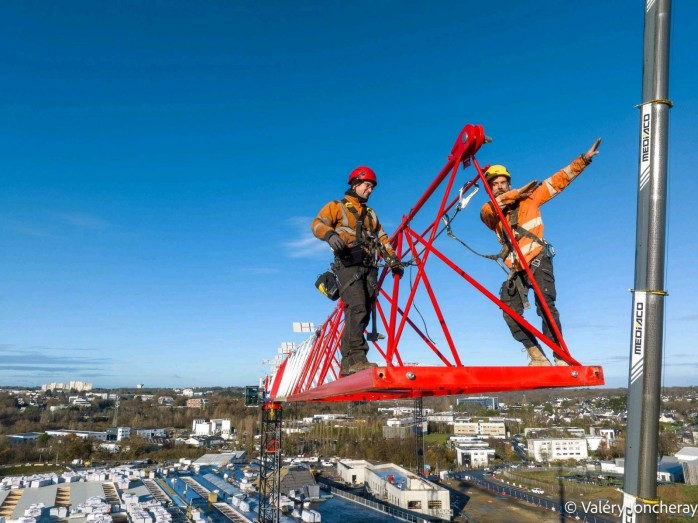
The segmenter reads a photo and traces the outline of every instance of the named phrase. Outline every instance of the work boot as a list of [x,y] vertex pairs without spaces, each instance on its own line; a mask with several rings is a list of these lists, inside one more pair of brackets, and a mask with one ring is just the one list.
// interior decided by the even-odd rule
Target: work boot
[[551,366],[551,362],[547,358],[539,346],[535,345],[526,349],[530,359],[528,366]]
[[362,361],[352,365],[347,369],[342,371],[341,377],[345,377],[351,375],[369,368],[377,367],[377,364],[366,361]]
[[555,366],[569,366],[569,363],[568,363],[563,359],[555,353],[554,355],[553,353],[554,362]]

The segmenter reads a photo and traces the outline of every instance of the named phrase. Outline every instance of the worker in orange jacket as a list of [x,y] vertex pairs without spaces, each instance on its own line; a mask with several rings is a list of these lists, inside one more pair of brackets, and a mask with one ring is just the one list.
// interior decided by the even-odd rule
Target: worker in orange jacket
[[335,258],[332,268],[339,281],[340,295],[344,305],[345,321],[341,345],[341,376],[347,376],[377,365],[369,362],[366,356],[369,347],[364,332],[369,322],[371,311],[378,294],[377,279],[379,258],[383,258],[396,277],[401,277],[404,271],[386,234],[379,222],[376,213],[367,206],[367,202],[377,184],[377,178],[374,171],[368,167],[362,166],[351,171],[348,181],[349,187],[343,199],[331,201],[322,208],[311,224],[312,233],[319,239],[328,243],[333,251]]
[[[540,207],[562,191],[591,163],[594,156],[598,154],[599,137],[588,151],[538,185],[536,181],[530,182],[520,189],[511,189],[511,175],[504,165],[493,165],[486,171],[485,176],[499,207],[508,221],[519,247],[529,266],[554,321],[561,333],[559,313],[555,305],[556,293],[552,259],[554,251],[543,235],[544,229]],[[521,316],[528,305],[528,291],[532,286],[515,250],[509,240],[491,201],[482,206],[480,216],[485,225],[496,233],[499,242],[503,244],[503,258],[510,271],[500,290],[500,300]],[[551,362],[546,358],[535,336],[504,311],[504,318],[514,338],[522,343],[530,358],[529,366],[550,366]],[[536,312],[543,320],[543,334],[550,339],[559,343],[545,316],[539,299],[536,295]],[[554,352],[555,365],[568,365]]]

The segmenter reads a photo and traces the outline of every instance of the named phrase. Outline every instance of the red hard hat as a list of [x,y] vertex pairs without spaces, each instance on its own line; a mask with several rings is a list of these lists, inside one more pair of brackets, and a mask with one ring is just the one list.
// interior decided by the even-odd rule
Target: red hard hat
[[375,172],[370,168],[365,166],[361,166],[356,168],[351,172],[348,180],[348,184],[352,185],[356,180],[365,181],[369,181],[373,183],[374,187],[378,185],[377,178]]

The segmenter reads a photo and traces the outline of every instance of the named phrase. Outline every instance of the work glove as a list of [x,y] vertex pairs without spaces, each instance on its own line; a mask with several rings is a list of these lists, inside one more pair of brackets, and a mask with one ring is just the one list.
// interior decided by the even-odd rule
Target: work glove
[[498,196],[496,199],[497,204],[502,211],[506,210],[508,206],[513,205],[518,201],[524,199],[530,195],[538,186],[537,180],[533,180],[522,187],[518,189],[512,189]]
[[404,274],[404,269],[401,264],[398,263],[397,265],[391,267],[391,271],[393,275],[393,276],[397,276],[399,280]]
[[389,257],[391,258],[386,259],[386,263],[390,268],[393,275],[401,278],[404,274],[404,269],[402,265],[398,259],[394,257]]
[[346,245],[337,233],[332,233],[327,239],[326,241],[335,252],[339,252],[346,248]]
[[527,198],[538,186],[537,180],[533,180],[522,187],[518,190],[518,194],[516,198],[517,200],[521,200]]

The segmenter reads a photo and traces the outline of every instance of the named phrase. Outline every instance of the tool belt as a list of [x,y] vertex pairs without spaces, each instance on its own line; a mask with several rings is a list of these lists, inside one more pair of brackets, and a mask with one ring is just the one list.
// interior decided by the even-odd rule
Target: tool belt
[[366,260],[366,253],[363,244],[357,242],[351,247],[346,249],[341,253],[339,253],[337,257],[344,267],[349,267],[359,265],[364,265],[364,261]]
[[[507,279],[507,284],[510,288],[514,287],[521,298],[524,309],[530,309],[530,303],[528,299],[528,294],[527,275],[524,269],[518,270],[520,271],[511,270]],[[543,250],[538,256],[531,261],[529,265],[532,275],[540,267],[542,257],[553,257],[548,255],[547,251]]]

